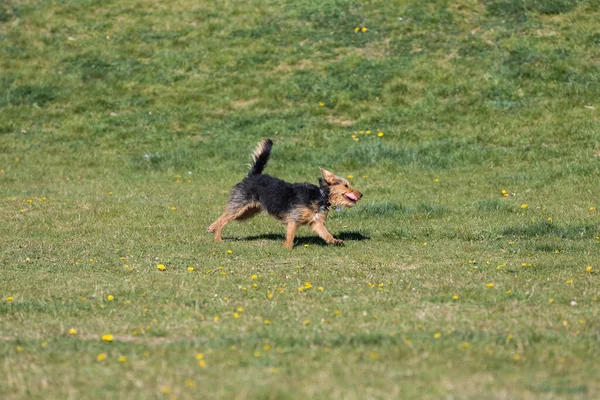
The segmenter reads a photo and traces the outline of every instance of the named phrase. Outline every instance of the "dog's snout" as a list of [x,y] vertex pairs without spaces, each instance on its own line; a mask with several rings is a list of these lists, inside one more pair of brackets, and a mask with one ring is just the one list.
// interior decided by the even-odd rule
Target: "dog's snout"
[[363,194],[359,192],[359,199],[363,197]]

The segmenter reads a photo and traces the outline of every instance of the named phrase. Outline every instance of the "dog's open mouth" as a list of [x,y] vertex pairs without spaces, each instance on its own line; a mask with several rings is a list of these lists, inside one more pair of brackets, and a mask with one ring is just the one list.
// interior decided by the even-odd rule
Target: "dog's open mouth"
[[350,192],[346,193],[344,193],[344,197],[345,197],[354,203],[356,203],[358,201],[358,197],[352,193]]

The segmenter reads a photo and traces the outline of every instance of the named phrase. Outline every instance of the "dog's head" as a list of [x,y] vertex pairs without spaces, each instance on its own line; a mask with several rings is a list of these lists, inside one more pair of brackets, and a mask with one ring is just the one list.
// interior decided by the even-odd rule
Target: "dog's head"
[[334,206],[338,206],[353,207],[363,195],[363,194],[353,188],[346,179],[336,176],[327,170],[321,169],[321,172],[323,176],[321,183],[327,186],[329,195],[329,203]]

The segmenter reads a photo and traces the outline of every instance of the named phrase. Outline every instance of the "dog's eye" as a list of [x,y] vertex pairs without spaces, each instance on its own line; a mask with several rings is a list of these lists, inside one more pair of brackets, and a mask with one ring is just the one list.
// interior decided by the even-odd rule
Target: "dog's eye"
[[343,185],[347,188],[348,188],[348,184]]

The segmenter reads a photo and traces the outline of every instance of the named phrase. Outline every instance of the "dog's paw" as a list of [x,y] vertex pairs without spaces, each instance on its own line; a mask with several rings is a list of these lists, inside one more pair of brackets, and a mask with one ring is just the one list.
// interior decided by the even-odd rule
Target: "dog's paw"
[[344,246],[344,241],[339,239],[335,239],[330,243],[337,246]]

